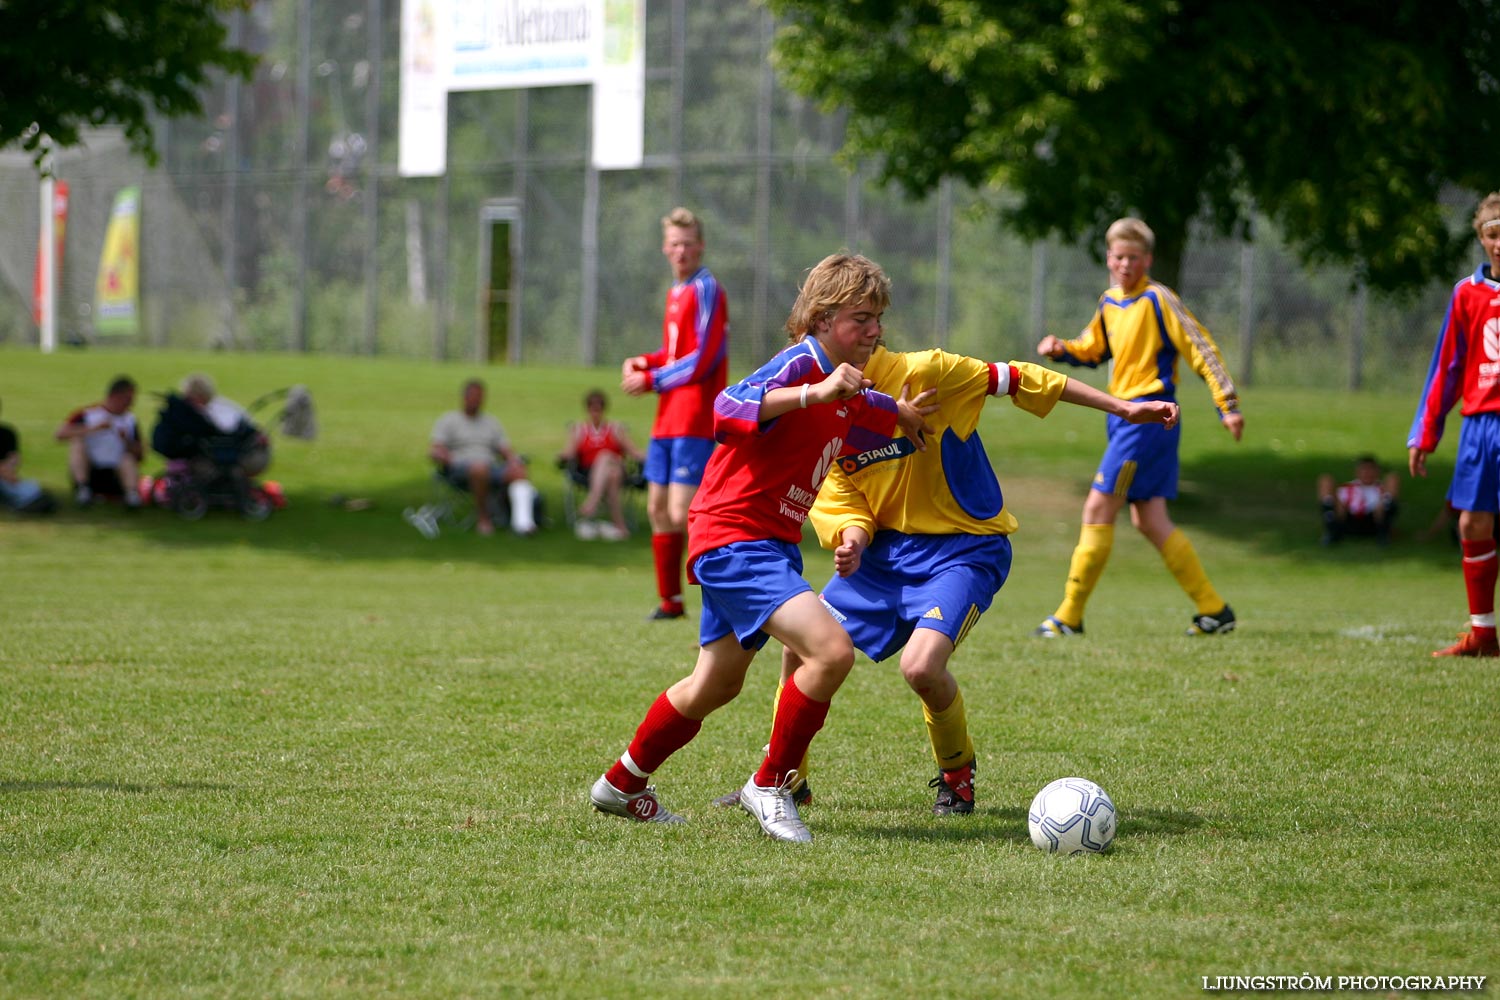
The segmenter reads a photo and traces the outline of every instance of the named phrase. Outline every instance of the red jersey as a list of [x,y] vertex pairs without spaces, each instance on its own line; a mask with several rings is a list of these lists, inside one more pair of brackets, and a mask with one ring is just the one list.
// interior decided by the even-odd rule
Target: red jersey
[[1358,517],[1370,516],[1384,507],[1385,497],[1380,483],[1370,484],[1355,480],[1341,484],[1334,489],[1336,497],[1350,515]]
[[1500,412],[1500,285],[1486,264],[1455,286],[1439,335],[1406,446],[1428,452],[1435,450],[1441,438],[1446,415],[1461,397],[1461,415]]
[[663,347],[645,357],[652,390],[659,394],[658,410],[651,434],[655,438],[687,437],[714,438],[714,400],[727,383],[728,306],[725,293],[709,270],[702,266],[693,276],[672,286],[667,295],[663,329]]
[[572,433],[572,441],[579,467],[586,470],[590,468],[599,455],[606,452],[624,457],[626,451],[623,439],[622,426],[616,421],[606,421],[597,426],[587,420],[574,425]]
[[786,348],[744,380],[718,394],[713,411],[716,438],[722,446],[714,450],[688,513],[688,567],[700,554],[736,541],[779,540],[796,544],[825,475],[840,455],[857,454],[890,445],[897,426],[897,402],[886,394],[867,389],[846,400],[791,411],[763,424],[759,418],[760,405],[771,388],[819,383],[836,368],[813,337]]

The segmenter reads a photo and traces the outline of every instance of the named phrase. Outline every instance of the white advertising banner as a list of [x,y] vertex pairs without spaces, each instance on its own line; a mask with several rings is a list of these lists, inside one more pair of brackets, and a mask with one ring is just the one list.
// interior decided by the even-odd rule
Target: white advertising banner
[[441,176],[446,170],[447,99],[448,92],[445,58],[449,48],[445,35],[451,26],[450,0],[403,0],[401,7],[401,43],[399,113],[398,171],[403,176]]
[[602,57],[603,0],[452,0],[452,53],[449,90],[485,90],[593,83]]
[[593,165],[599,169],[635,169],[642,165],[644,156],[645,48],[645,0],[604,0],[604,16],[602,61],[594,83],[592,107],[592,139]]
[[399,165],[402,176],[436,176],[446,171],[447,94],[451,92],[588,84],[593,86],[594,165],[601,168],[635,168],[642,163],[644,112],[644,0],[402,0],[401,108]]

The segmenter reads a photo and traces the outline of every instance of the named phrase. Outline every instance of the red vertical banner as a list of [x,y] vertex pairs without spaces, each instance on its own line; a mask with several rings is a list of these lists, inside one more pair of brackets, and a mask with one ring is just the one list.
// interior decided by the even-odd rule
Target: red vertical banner
[[[66,221],[68,212],[69,190],[67,181],[57,179],[54,183],[52,211],[54,223],[54,266],[52,278],[54,288],[60,287],[60,279],[64,254]],[[40,245],[34,275],[34,297],[33,316],[36,323],[40,326],[42,319],[42,304],[44,293],[42,267],[42,249]]]

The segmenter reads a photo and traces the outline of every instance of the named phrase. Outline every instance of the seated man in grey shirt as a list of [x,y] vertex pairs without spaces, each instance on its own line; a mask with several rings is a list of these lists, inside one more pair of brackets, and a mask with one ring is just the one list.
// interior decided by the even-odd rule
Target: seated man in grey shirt
[[434,424],[429,451],[430,458],[441,466],[444,475],[456,486],[472,492],[477,510],[477,530],[482,535],[493,535],[494,527],[490,501],[493,490],[505,485],[511,514],[511,527],[517,534],[530,535],[536,531],[535,510],[536,490],[529,480],[525,461],[512,447],[498,419],[482,411],[485,395],[484,382],[471,378],[462,388],[462,409],[444,413]]

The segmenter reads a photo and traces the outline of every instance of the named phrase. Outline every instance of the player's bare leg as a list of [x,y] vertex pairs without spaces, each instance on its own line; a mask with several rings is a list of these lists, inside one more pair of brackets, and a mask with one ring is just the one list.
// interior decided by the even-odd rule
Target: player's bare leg
[[916,628],[903,650],[900,665],[903,678],[923,702],[924,716],[935,759],[940,772],[928,785],[938,791],[933,813],[940,816],[971,813],[974,807],[974,785],[975,755],[967,724],[966,713],[958,683],[947,666],[955,647],[947,635],[934,629]]

